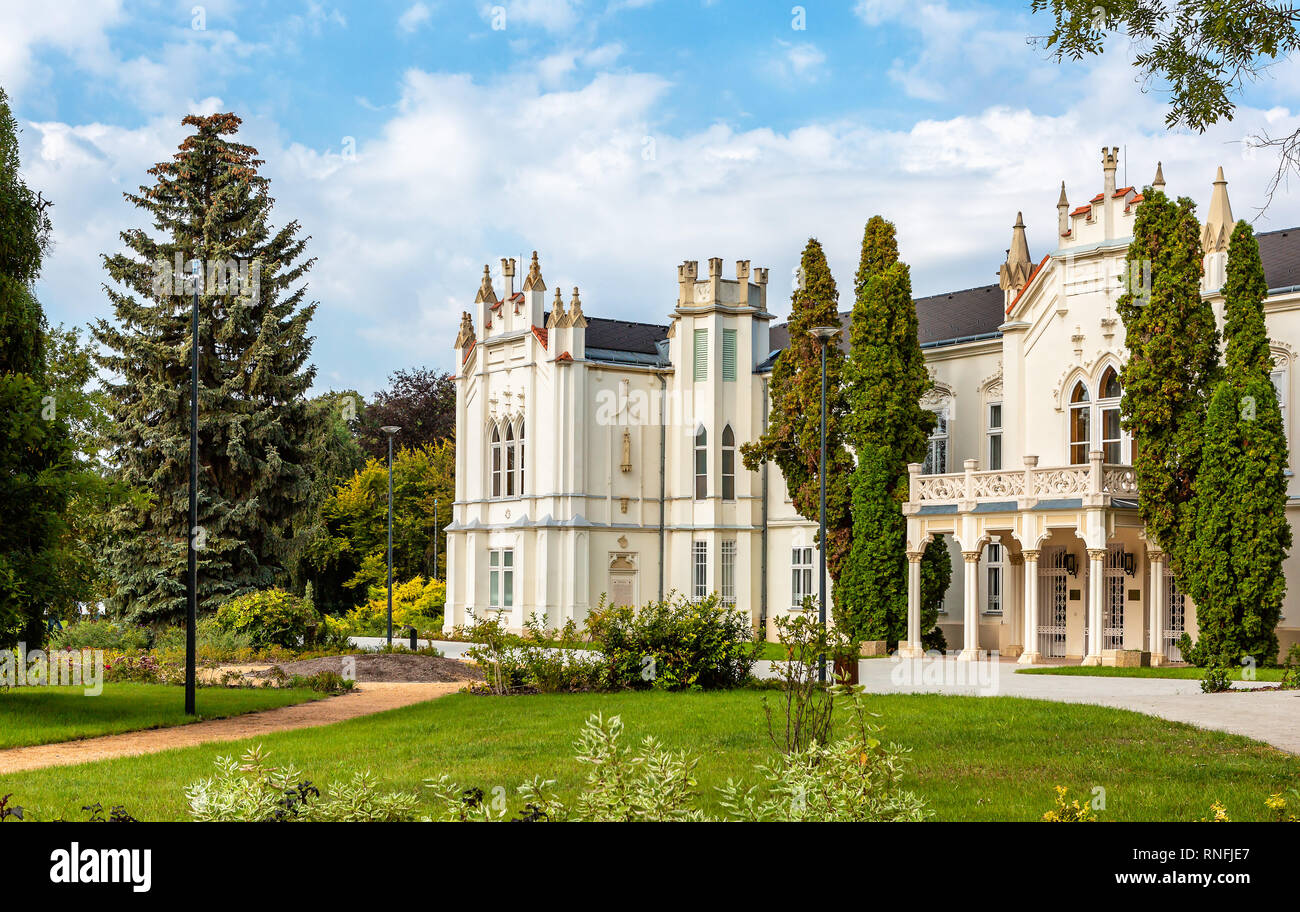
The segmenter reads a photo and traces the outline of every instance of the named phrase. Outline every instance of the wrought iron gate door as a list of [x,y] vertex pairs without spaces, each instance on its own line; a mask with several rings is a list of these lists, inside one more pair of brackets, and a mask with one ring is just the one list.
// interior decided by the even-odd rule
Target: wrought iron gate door
[[1165,583],[1165,603],[1163,607],[1163,637],[1164,655],[1167,660],[1177,662],[1183,661],[1178,643],[1185,629],[1186,613],[1186,596],[1179,588],[1173,574],[1166,565],[1164,577]]
[[1065,562],[1066,550],[1061,545],[1041,549],[1039,564],[1040,617],[1039,636],[1039,651],[1045,657],[1064,657],[1066,653],[1066,634],[1068,599],[1068,573]]
[[1102,648],[1108,650],[1122,649],[1124,633],[1124,600],[1125,594],[1124,549],[1122,543],[1108,546],[1103,576],[1105,599],[1102,627]]

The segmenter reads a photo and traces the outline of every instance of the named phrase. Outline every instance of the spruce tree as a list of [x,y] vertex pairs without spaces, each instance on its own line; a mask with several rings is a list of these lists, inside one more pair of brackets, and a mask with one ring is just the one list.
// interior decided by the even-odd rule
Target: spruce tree
[[1230,242],[1225,286],[1225,372],[1214,393],[1204,433],[1202,463],[1195,484],[1195,524],[1189,554],[1188,591],[1194,601],[1199,638],[1187,657],[1197,664],[1234,663],[1247,655],[1259,662],[1275,660],[1278,649],[1276,631],[1286,587],[1283,565],[1291,542],[1291,528],[1286,516],[1288,451],[1280,409],[1270,375],[1272,365],[1262,303],[1268,291],[1253,229],[1243,221],[1237,223]]
[[[303,257],[306,241],[296,220],[277,230],[270,223],[273,202],[255,148],[231,140],[242,121],[232,113],[185,117],[192,130],[173,157],[149,170],[155,182],[124,198],[151,217],[154,230],[128,229],[120,235],[129,252],[104,258],[115,287],[107,289],[116,319],[98,321],[94,334],[103,351],[99,365],[111,376],[113,465],[124,484],[153,493],[146,507],[130,502],[115,509],[110,519],[116,540],[109,550],[114,608],[135,622],[174,621],[184,616],[188,517],[191,285],[175,286],[173,269],[196,258],[205,266],[199,309],[199,517],[194,539],[199,546],[199,605],[204,610],[251,590],[285,584],[297,529],[310,520],[304,510],[311,496],[312,415],[305,394],[314,377],[307,329],[316,305],[305,305],[304,277],[314,261]],[[226,270],[240,268],[242,281],[231,281]]]
[[[819,241],[810,238],[801,257],[799,286],[792,295],[788,344],[777,359],[770,382],[771,411],[768,429],[758,440],[742,446],[744,465],[753,472],[765,461],[773,461],[781,471],[796,511],[810,521],[818,522],[820,492],[821,344],[809,334],[816,326],[839,326],[838,292]],[[836,343],[827,348],[827,542],[825,546],[828,576],[837,581],[850,542],[851,522],[848,483],[854,462],[845,444],[846,405],[842,385],[845,355]]]
[[852,480],[852,546],[836,589],[837,618],[859,639],[882,639],[894,643],[906,636],[907,606],[906,520],[900,508],[907,497],[907,464],[921,461],[936,417],[919,403],[931,383],[918,340],[918,324],[907,265],[899,261],[894,225],[879,216],[873,216],[865,227],[850,330],[851,347],[845,374],[849,409],[848,440],[857,458]]
[[1193,201],[1184,197],[1175,202],[1148,186],[1135,220],[1134,237],[1128,252],[1128,288],[1116,304],[1124,323],[1129,359],[1122,372],[1124,394],[1121,405],[1122,421],[1135,441],[1134,470],[1138,488],[1139,512],[1149,534],[1167,553],[1177,579],[1187,584],[1187,542],[1191,533],[1193,487],[1200,466],[1202,435],[1210,393],[1219,375],[1218,338],[1212,307],[1201,295],[1202,253]]

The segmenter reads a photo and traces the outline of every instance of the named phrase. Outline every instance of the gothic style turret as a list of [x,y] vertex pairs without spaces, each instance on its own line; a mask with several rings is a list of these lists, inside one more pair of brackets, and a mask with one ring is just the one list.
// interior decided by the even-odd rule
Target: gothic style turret
[[1011,245],[1007,252],[1007,258],[999,271],[999,283],[1004,292],[1005,305],[1009,305],[1027,282],[1033,270],[1033,264],[1030,258],[1022,213],[1018,212],[1016,222],[1013,228]]

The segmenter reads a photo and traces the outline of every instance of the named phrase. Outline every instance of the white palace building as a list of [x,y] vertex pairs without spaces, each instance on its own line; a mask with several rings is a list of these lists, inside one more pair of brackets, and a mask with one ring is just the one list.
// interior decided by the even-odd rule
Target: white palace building
[[[788,336],[768,308],[768,271],[741,260],[727,277],[721,258],[677,266],[678,296],[665,325],[587,317],[576,287],[568,301],[557,287],[550,301],[536,253],[518,289],[514,260],[503,261],[500,294],[486,268],[473,315],[465,313],[457,340],[456,504],[448,533],[447,629],[491,610],[516,629],[537,612],[552,626],[583,620],[600,599],[636,605],[675,592],[693,597],[714,593],[745,610],[772,637],[772,621],[817,595],[815,525],[796,514],[776,466],[745,471],[738,448],[759,435],[767,418],[772,368]],[[1110,663],[1118,649],[1150,650],[1153,663],[1179,661],[1178,636],[1195,632],[1195,607],[1179,592],[1161,551],[1146,538],[1138,515],[1128,436],[1118,424],[1125,332],[1114,307],[1125,280],[1125,259],[1142,193],[1132,187],[1116,187],[1116,149],[1102,152],[1102,191],[1072,207],[1061,185],[1055,249],[1033,262],[1019,217],[997,283],[916,300],[920,338],[935,385],[922,403],[941,416],[924,465],[913,465],[907,513],[910,581],[907,655],[919,653],[919,562],[925,543],[938,534],[948,538],[955,569],[940,624],[951,647],[968,659],[993,650],[1030,662],[1054,656],[1093,664]],[[1300,348],[1300,228],[1259,234],[1268,287],[1267,320],[1287,433]],[[1233,217],[1221,168],[1203,227],[1204,294],[1214,303],[1222,326],[1222,284]],[[1278,633],[1283,652],[1300,638],[1300,558],[1286,562],[1291,585]],[[1300,517],[1300,480],[1293,480],[1288,516]],[[1159,167],[1152,185],[1165,186]]]

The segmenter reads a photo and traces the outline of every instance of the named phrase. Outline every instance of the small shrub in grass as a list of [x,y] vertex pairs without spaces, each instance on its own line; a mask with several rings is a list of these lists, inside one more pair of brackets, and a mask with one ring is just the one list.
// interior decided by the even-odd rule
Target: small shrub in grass
[[397,822],[415,820],[416,796],[407,793],[382,791],[369,771],[354,773],[350,779],[329,785],[323,794],[296,766],[272,766],[259,745],[249,750],[238,761],[230,757],[217,758],[217,775],[191,784],[185,791],[192,819],[202,822]]
[[1300,667],[1288,666],[1283,672],[1280,681],[1280,689],[1287,690],[1300,689]]
[[339,673],[331,671],[322,671],[309,675],[294,675],[287,680],[285,686],[298,689],[309,689],[315,692],[327,694],[338,694],[349,692],[354,689],[356,681],[343,678]]
[[184,684],[184,667],[176,664],[160,661],[149,653],[140,655],[114,652],[105,652],[104,661],[104,681],[110,683]]
[[484,673],[485,680],[479,687],[484,691],[495,694],[528,692],[533,693],[578,692],[604,689],[607,668],[599,655],[578,648],[582,643],[575,624],[570,620],[559,630],[548,629],[540,615],[533,615],[526,624],[527,636],[521,637],[508,633],[498,616],[479,618],[471,613],[471,624],[464,628],[465,635],[477,643],[465,653]]
[[1224,692],[1232,689],[1229,667],[1225,665],[1216,665],[1207,669],[1200,683],[1202,692],[1207,694]]
[[1202,818],[1200,822],[1232,822],[1225,805],[1217,801],[1212,803],[1210,810],[1210,817]]
[[746,683],[762,646],[746,613],[722,605],[715,595],[699,601],[672,594],[666,599],[639,607],[607,605],[604,594],[587,622],[587,634],[593,645],[603,654],[609,686],[661,690],[704,690],[730,688]]
[[245,635],[256,649],[274,646],[297,648],[305,644],[311,635],[321,626],[322,620],[310,599],[296,596],[276,587],[246,594],[230,600],[219,606],[215,616],[216,622],[224,631]]
[[1057,785],[1055,789],[1055,806],[1044,814],[1042,820],[1049,822],[1092,822],[1097,819],[1089,803],[1078,800],[1067,801],[1068,791],[1066,787]]

